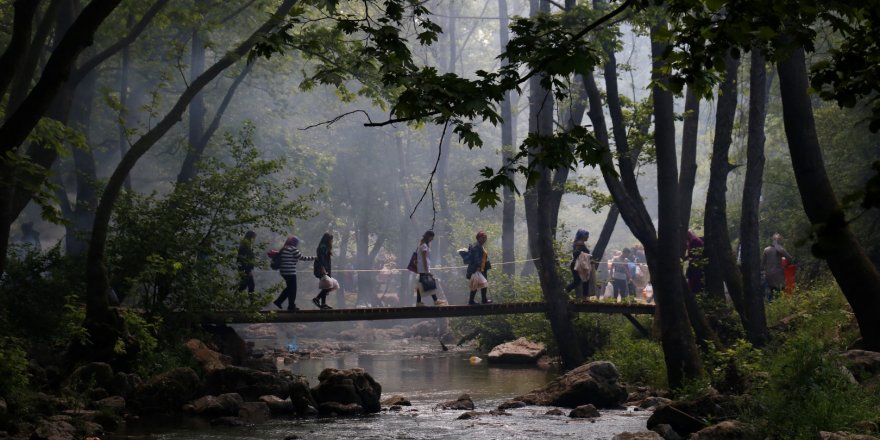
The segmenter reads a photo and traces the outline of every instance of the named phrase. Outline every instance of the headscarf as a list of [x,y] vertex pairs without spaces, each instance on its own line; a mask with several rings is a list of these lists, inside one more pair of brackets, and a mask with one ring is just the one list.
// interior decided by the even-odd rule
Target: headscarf
[[589,232],[585,229],[578,229],[575,235],[575,237],[574,241],[585,241],[587,240],[589,236]]

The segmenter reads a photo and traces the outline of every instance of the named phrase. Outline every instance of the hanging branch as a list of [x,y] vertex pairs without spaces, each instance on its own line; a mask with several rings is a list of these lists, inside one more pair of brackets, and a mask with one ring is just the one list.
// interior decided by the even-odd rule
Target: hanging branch
[[370,117],[368,113],[364,110],[359,109],[348,112],[342,114],[330,120],[318,123],[301,128],[297,129],[303,131],[320,126],[324,125],[328,128],[335,123],[347,116],[356,113],[363,113],[368,121],[372,122]]
[[411,220],[419,206],[424,199],[430,189],[431,194],[432,208],[433,213],[431,230],[433,230],[437,212],[436,209],[435,200],[433,190],[433,179],[436,173],[442,154],[442,144],[446,134],[449,124],[449,119],[446,119],[438,147],[438,155],[433,169],[430,174],[429,180],[419,200],[415,205],[409,217]]

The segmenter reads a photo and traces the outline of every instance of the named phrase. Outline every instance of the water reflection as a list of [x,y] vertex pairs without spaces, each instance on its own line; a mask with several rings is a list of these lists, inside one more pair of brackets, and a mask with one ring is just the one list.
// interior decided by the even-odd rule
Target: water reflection
[[[301,359],[287,366],[293,373],[304,375],[312,385],[316,384],[318,375],[324,368],[363,368],[372,375],[377,382],[381,384],[384,398],[398,393],[414,401],[423,400],[452,399],[463,393],[469,393],[473,399],[490,399],[494,400],[513,397],[544,385],[557,375],[556,369],[543,370],[532,367],[491,366],[485,361],[474,364],[468,360],[472,356],[485,357],[470,350],[452,349],[447,352],[442,352],[432,345],[417,343],[408,343],[403,352],[390,352],[387,347],[372,345],[358,346],[359,353],[349,353],[341,356],[321,359]],[[402,347],[394,346],[395,351]]]
[[[263,424],[241,428],[208,427],[204,421],[186,424],[176,421],[165,423],[146,423],[110,438],[126,438],[130,435],[148,435],[150,439],[197,440],[283,439],[293,435],[303,439],[460,439],[479,440],[500,439],[509,440],[545,438],[608,439],[620,432],[646,431],[647,412],[628,413],[624,410],[602,411],[602,416],[594,421],[546,415],[548,407],[531,407],[509,410],[510,416],[491,416],[486,413],[504,401],[544,385],[557,375],[556,370],[542,370],[532,367],[505,367],[489,366],[486,362],[471,364],[468,359],[473,355],[484,356],[469,350],[453,349],[443,353],[436,345],[410,341],[396,341],[385,344],[357,345],[352,353],[318,359],[302,359],[284,367],[306,377],[313,386],[317,383],[317,377],[324,368],[364,368],[381,384],[383,399],[399,393],[414,403],[398,412],[386,411],[376,415],[348,418],[275,419]],[[437,407],[438,403],[454,399],[464,393],[470,394],[478,411],[485,414],[473,420],[456,420],[463,411],[442,410]]]

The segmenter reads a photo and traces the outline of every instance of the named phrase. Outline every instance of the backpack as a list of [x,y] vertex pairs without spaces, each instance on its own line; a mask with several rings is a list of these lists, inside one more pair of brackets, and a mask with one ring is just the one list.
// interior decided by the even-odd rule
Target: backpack
[[471,264],[472,252],[472,247],[470,244],[467,249],[460,249],[457,251],[461,257],[462,259],[464,264],[469,265]]
[[279,270],[281,267],[281,254],[280,250],[271,249],[267,253],[267,255],[270,259],[270,268],[274,270]]
[[587,252],[581,252],[576,260],[574,265],[574,269],[581,275],[586,274],[586,278],[585,276],[584,279],[588,279],[590,277],[592,269],[591,254]]

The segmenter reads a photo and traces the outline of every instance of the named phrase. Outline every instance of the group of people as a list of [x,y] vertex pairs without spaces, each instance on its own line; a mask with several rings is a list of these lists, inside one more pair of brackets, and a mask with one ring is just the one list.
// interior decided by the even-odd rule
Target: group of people
[[[297,267],[299,261],[314,261],[313,275],[320,279],[318,295],[312,299],[312,304],[321,309],[332,309],[326,302],[328,294],[340,286],[332,277],[333,234],[325,233],[320,240],[315,256],[306,256],[298,248],[300,240],[297,236],[289,236],[277,254],[278,268],[286,286],[272,303],[281,310],[286,300],[288,312],[299,310],[295,303],[297,295]],[[431,250],[430,245],[436,234],[429,229],[422,236],[415,254],[418,279],[416,286],[416,307],[423,306],[422,294],[431,295],[435,305],[446,305],[446,301],[438,297],[437,281],[431,271]],[[491,267],[485,244],[488,236],[481,230],[476,237],[476,241],[470,248],[471,256],[466,275],[468,279],[482,279],[482,284],[471,283],[469,304],[476,304],[475,296],[478,289],[481,293],[481,304],[488,304],[492,302],[488,297],[488,271]],[[256,236],[255,231],[248,231],[240,242],[237,255],[237,265],[240,281],[238,287],[239,292],[253,293],[255,289],[253,272],[255,265],[254,243]]]
[[[468,263],[465,277],[469,280],[469,306],[478,304],[475,300],[477,290],[481,292],[481,304],[489,304],[493,302],[488,297],[488,272],[491,268],[488,251],[485,246],[488,236],[484,231],[479,231],[476,235],[476,242],[468,247]],[[430,294],[435,304],[439,306],[446,305],[446,301],[437,295],[437,282],[430,270],[431,266],[430,255],[431,251],[430,244],[435,237],[434,231],[428,230],[423,235],[415,252],[416,260],[415,270],[418,274],[418,281],[416,285],[416,307],[424,306],[422,299],[423,294]]]
[[[771,244],[764,248],[761,261],[761,274],[765,296],[768,301],[773,300],[776,294],[786,288],[786,281],[785,268],[793,263],[793,256],[786,251],[782,244],[784,239],[780,233],[774,233],[771,239]],[[699,293],[705,290],[704,268],[708,261],[707,257],[703,254],[704,239],[698,236],[692,231],[688,231],[687,256],[688,267],[685,273],[691,293]]]
[[[313,304],[320,309],[332,309],[325,301],[329,293],[339,287],[332,276],[333,234],[324,233],[317,248],[315,256],[305,256],[298,248],[300,241],[299,237],[295,236],[288,237],[277,255],[278,269],[285,283],[285,287],[280,294],[272,303],[281,310],[285,301],[287,301],[287,310],[292,311],[300,310],[295,303],[297,295],[297,267],[299,261],[314,261],[313,268],[313,275],[320,280],[319,285],[320,290],[317,296],[312,299]],[[247,291],[253,293],[255,288],[253,273],[255,266],[255,257],[253,249],[253,244],[257,234],[253,231],[247,231],[239,246],[237,259],[240,282],[238,288],[239,292]]]

